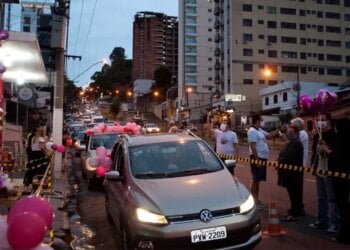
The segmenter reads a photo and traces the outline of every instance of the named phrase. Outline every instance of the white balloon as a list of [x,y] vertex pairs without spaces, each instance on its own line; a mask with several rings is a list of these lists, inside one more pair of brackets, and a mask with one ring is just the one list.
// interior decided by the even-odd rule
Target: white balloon
[[53,250],[53,248],[48,245],[44,243],[43,243],[39,245],[33,249],[31,250]]
[[47,145],[45,145],[47,150],[51,151],[52,150],[51,146],[53,145],[53,142],[50,141],[45,144]]

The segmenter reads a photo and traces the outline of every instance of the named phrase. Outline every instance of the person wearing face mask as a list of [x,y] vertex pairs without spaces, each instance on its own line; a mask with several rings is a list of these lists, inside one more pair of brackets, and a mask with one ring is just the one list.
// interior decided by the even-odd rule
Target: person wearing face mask
[[[311,164],[315,170],[319,169],[324,171],[328,170],[333,171],[335,167],[336,159],[335,155],[336,139],[336,134],[330,114],[327,113],[321,120],[317,122],[318,131],[313,138]],[[320,229],[326,229],[330,233],[337,233],[339,225],[339,214],[335,200],[335,196],[333,188],[332,177],[316,174],[316,184],[318,207],[318,212],[317,221],[309,225],[310,227]]]
[[[278,135],[278,130],[273,131],[269,133],[260,128],[263,126],[263,120],[260,114],[254,114],[252,118],[252,125],[247,134],[248,136],[250,158],[256,160],[267,161],[269,152],[267,141],[267,139],[273,138],[273,137]],[[259,209],[267,208],[268,207],[259,200],[259,183],[262,181],[266,181],[266,165],[261,166],[251,162],[251,169],[252,179],[250,187],[251,192],[254,198],[257,203]]]
[[[288,222],[296,220],[296,217],[305,215],[303,207],[303,172],[288,170],[289,169],[278,168],[278,185],[286,188],[289,196],[291,206],[289,210],[287,215],[282,218],[282,220]],[[303,146],[299,138],[299,128],[292,123],[288,127],[286,132],[285,137],[286,144],[279,154],[278,160],[277,160],[279,164],[285,164],[295,166],[303,166]]]
[[231,131],[229,125],[227,121],[223,121],[220,125],[220,129],[212,129],[212,132],[214,136],[216,145],[215,144],[216,153],[219,153],[232,156],[238,156],[239,154],[238,140],[237,135],[235,132]]

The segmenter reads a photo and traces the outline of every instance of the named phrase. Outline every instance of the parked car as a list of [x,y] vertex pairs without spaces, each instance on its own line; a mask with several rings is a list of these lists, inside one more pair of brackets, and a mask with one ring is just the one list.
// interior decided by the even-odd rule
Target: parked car
[[156,133],[160,132],[160,128],[156,125],[153,123],[145,123],[143,127],[142,128],[142,132],[145,133]]
[[88,137],[86,147],[86,153],[82,155],[82,163],[84,164],[83,173],[84,177],[86,177],[88,184],[88,189],[91,190],[96,189],[100,185],[102,185],[103,177],[96,177],[96,170],[98,166],[94,166],[89,162],[91,158],[96,158],[96,149],[100,146],[104,146],[107,150],[107,154],[110,154],[111,150],[113,146],[120,134],[115,132],[107,132],[105,133],[95,133]]
[[86,132],[84,131],[79,131],[75,139],[74,140],[75,155],[76,157],[80,157],[82,151],[86,151],[86,138],[87,140]]
[[227,249],[249,247],[253,246],[261,240],[261,228],[259,216],[253,197],[245,186],[236,178],[232,176],[227,167],[235,165],[235,161],[229,160],[222,162],[208,144],[190,132],[183,132],[174,134],[161,133],[148,135],[132,136],[122,135],[114,146],[112,152],[112,169],[107,173],[104,181],[106,214],[109,222],[113,223],[120,233],[120,239],[124,249],[146,248],[151,249],[191,249],[195,248],[210,249],[218,248]]

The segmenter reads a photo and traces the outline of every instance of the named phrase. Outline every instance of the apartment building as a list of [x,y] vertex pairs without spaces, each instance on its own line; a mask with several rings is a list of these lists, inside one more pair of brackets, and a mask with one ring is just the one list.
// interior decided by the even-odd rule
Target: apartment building
[[202,110],[212,102],[211,95],[216,89],[214,75],[214,66],[215,62],[214,57],[214,23],[215,19],[213,14],[214,10],[214,1],[188,0],[179,0],[179,46],[178,101],[178,105],[180,112],[180,119],[184,120],[189,118],[191,112],[191,119],[198,119]]
[[132,71],[133,82],[138,79],[153,79],[153,73],[159,66],[164,65],[168,67],[172,73],[172,80],[175,85],[177,82],[177,61],[178,59],[177,52],[178,43],[177,45],[178,36],[177,17],[169,16],[162,13],[150,12],[142,11],[144,12],[139,12],[134,16],[133,31],[133,73]]
[[[261,98],[259,94],[259,90],[268,86],[287,81],[323,82],[330,86],[337,86],[350,77],[350,0],[222,0],[204,1],[186,0],[182,9],[190,8],[189,3],[194,6],[201,4],[213,4],[212,20],[214,24],[214,48],[212,56],[214,63],[214,86],[218,87],[221,93],[221,101],[225,99],[225,94],[233,94],[243,98],[238,98],[234,105],[236,112],[242,114],[261,109]],[[207,24],[210,15],[196,15],[196,23]],[[266,76],[263,71],[268,68],[273,72],[270,76]],[[181,53],[185,53],[186,44],[184,48],[179,47]],[[203,53],[201,57],[209,57],[209,53]],[[180,22],[187,16],[181,17],[181,7],[180,10]],[[190,85],[188,81],[183,81],[184,86]],[[197,80],[193,85],[202,84]],[[188,66],[184,65],[184,70],[188,70]]]

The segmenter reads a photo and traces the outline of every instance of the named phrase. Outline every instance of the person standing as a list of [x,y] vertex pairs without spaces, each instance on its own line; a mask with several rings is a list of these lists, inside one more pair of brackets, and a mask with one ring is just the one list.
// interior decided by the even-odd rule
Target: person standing
[[[339,211],[339,229],[337,233],[330,240],[344,244],[350,244],[350,199],[349,201],[350,193],[350,180],[346,178],[333,177],[333,185],[336,203]],[[348,175],[350,174],[350,170],[348,158],[349,150],[348,148],[350,139],[350,121],[349,117],[345,117],[340,119],[336,121],[336,129],[337,133],[336,138],[336,143],[335,154],[336,162],[334,170],[340,173],[345,173]]]
[[[291,206],[289,210],[287,215],[282,218],[282,220],[288,222],[295,221],[297,216],[304,216],[305,214],[303,207],[303,171],[297,171],[280,168],[278,170],[278,185],[286,188],[289,196]],[[279,154],[278,160],[277,160],[279,164],[283,164],[295,166],[301,166],[303,163],[303,146],[299,138],[299,129],[292,120],[291,125],[287,129],[286,133],[282,136],[286,142],[286,144]]]
[[168,133],[176,133],[178,130],[177,126],[176,126],[174,121],[171,120],[169,123],[169,129]]
[[[250,156],[251,160],[267,161],[269,152],[267,141],[267,139],[272,138],[278,134],[278,131],[276,130],[269,133],[265,131],[261,128],[263,125],[263,120],[260,114],[254,114],[252,118],[252,125],[248,131],[247,136],[248,134],[248,139]],[[266,165],[259,165],[251,162],[251,170],[252,178],[250,186],[250,190],[257,204],[260,209],[268,207],[259,200],[259,187],[260,189],[259,183],[262,181],[266,181]]]
[[[212,132],[215,140],[215,149],[216,153],[224,154],[226,155],[233,156],[237,156],[239,155],[239,151],[237,134],[234,132],[230,130],[230,127],[227,121],[223,121],[220,125],[220,129],[211,129]],[[234,170],[232,168],[232,174],[234,174]],[[224,160],[226,159],[221,159]]]
[[[313,153],[311,159],[311,163],[315,170],[320,170],[325,171],[329,170],[333,171],[336,161],[335,155],[336,139],[336,134],[330,114],[323,115],[320,121],[317,122],[318,132],[314,134],[312,149]],[[309,225],[310,227],[320,229],[327,229],[327,232],[332,233],[336,233],[339,226],[339,213],[336,205],[334,192],[333,188],[332,177],[316,174],[316,186],[318,206],[318,212],[317,221]]]

